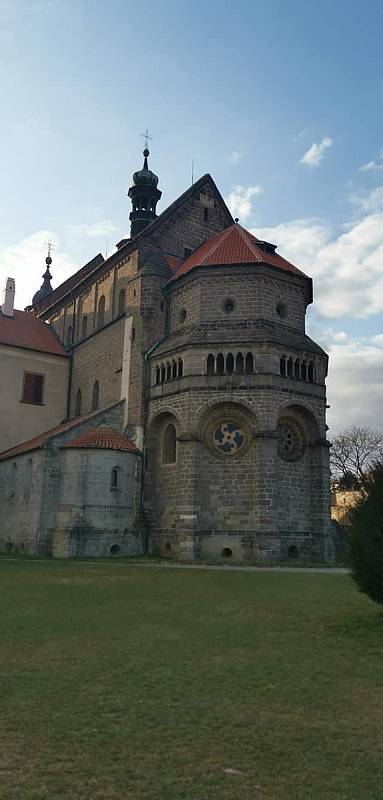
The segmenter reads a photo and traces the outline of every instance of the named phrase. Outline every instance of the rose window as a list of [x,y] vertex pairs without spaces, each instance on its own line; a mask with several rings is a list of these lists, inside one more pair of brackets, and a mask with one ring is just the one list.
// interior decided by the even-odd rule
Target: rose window
[[305,440],[303,432],[298,424],[293,420],[283,420],[278,425],[278,452],[281,458],[288,460],[297,460],[302,456],[305,448]]
[[243,431],[236,422],[231,421],[229,422],[223,422],[216,427],[213,434],[213,441],[214,447],[223,453],[229,455],[235,455],[243,447],[245,440],[245,435]]

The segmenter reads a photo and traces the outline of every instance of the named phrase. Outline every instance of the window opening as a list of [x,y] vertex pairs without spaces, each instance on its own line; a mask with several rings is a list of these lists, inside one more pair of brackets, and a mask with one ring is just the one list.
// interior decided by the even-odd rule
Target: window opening
[[105,297],[106,296],[102,295],[99,300],[98,304],[97,319],[97,328],[101,328],[104,324],[105,314]]
[[81,414],[82,396],[81,389],[78,389],[76,394],[75,409],[75,416],[80,416]]
[[243,355],[242,353],[238,353],[236,359],[236,373],[241,374],[243,374],[244,370],[244,362]]
[[217,368],[216,366],[217,375],[223,375],[224,373],[224,357],[222,353],[219,353],[217,357]]
[[215,372],[215,361],[214,356],[213,354],[209,354],[207,358],[207,375],[213,376]]
[[162,464],[172,464],[176,463],[177,446],[176,437],[176,431],[174,425],[170,422],[166,427],[163,433],[162,452]]
[[178,364],[178,378],[181,378],[183,375],[183,363],[182,359],[179,359]]
[[82,338],[85,338],[87,334],[87,316],[84,316],[82,320]]
[[118,302],[118,314],[120,315],[124,313],[125,313],[125,303],[126,299],[125,290],[121,289],[119,293]]
[[43,392],[44,376],[39,374],[25,372],[24,374],[22,396],[22,402],[30,404],[37,404],[41,405],[43,402]]
[[118,483],[119,485],[119,469],[118,467],[114,467],[111,472],[111,489],[117,489],[119,488]]
[[227,354],[226,363],[226,370],[227,374],[232,374],[234,371],[234,358],[232,353]]
[[96,410],[98,409],[99,401],[99,384],[97,380],[96,380],[93,386],[92,395],[92,411]]
[[69,346],[71,345],[72,341],[72,327],[73,326],[69,325],[67,330],[66,339],[66,345]]
[[252,374],[253,372],[253,365],[254,367],[253,357],[252,353],[247,353],[246,357],[245,368],[246,374]]

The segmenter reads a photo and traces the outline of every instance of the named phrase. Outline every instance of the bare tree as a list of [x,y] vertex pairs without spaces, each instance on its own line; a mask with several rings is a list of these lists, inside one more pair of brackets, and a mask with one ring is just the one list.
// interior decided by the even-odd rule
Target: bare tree
[[383,432],[366,427],[351,426],[332,439],[332,447],[330,453],[331,466],[334,477],[342,478],[347,481],[352,475],[360,484],[364,483],[369,472],[377,462],[381,461],[383,456]]

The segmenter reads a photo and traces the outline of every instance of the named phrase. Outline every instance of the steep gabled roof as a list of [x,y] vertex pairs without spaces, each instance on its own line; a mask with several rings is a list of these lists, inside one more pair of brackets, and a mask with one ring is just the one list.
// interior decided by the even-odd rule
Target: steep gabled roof
[[234,220],[219,190],[210,174],[206,173],[193,184],[174,201],[152,222],[148,225],[135,237],[134,241],[150,235],[172,214],[176,211],[195,193],[199,191],[205,183],[209,183],[213,192],[215,193],[220,204],[223,208],[227,216],[228,224],[233,224]]
[[34,316],[32,313],[19,310],[14,310],[14,316],[10,317],[3,315],[0,310],[0,344],[26,349],[59,356],[67,357],[68,356],[51,326]]
[[203,244],[181,263],[170,280],[174,281],[198,267],[232,265],[258,263],[267,264],[284,271],[307,277],[303,272],[275,252],[276,246],[258,239],[237,223],[232,225]]
[[100,449],[126,451],[137,454],[139,452],[131,440],[115,431],[109,427],[101,425],[81,434],[68,442],[63,446],[66,448],[77,448]]
[[226,214],[228,225],[233,224],[233,219],[227,207],[223,198],[210,174],[207,173],[200,178],[185,191],[156,218],[133,238],[121,240],[119,249],[113,253],[105,260],[101,254],[98,255],[56,288],[37,308],[37,313],[41,314],[64,297],[72,289],[101,267],[107,269],[118,262],[154,233],[173,213],[177,212],[192,195],[200,190],[206,183],[210,184],[211,189]]

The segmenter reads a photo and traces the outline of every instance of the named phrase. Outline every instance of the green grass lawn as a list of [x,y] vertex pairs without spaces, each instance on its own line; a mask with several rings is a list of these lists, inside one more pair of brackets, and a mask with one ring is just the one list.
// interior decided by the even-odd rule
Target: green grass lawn
[[383,612],[357,592],[347,575],[257,573],[157,568],[116,561],[107,563],[42,562],[0,560],[1,609],[0,800],[274,800],[383,800]]

